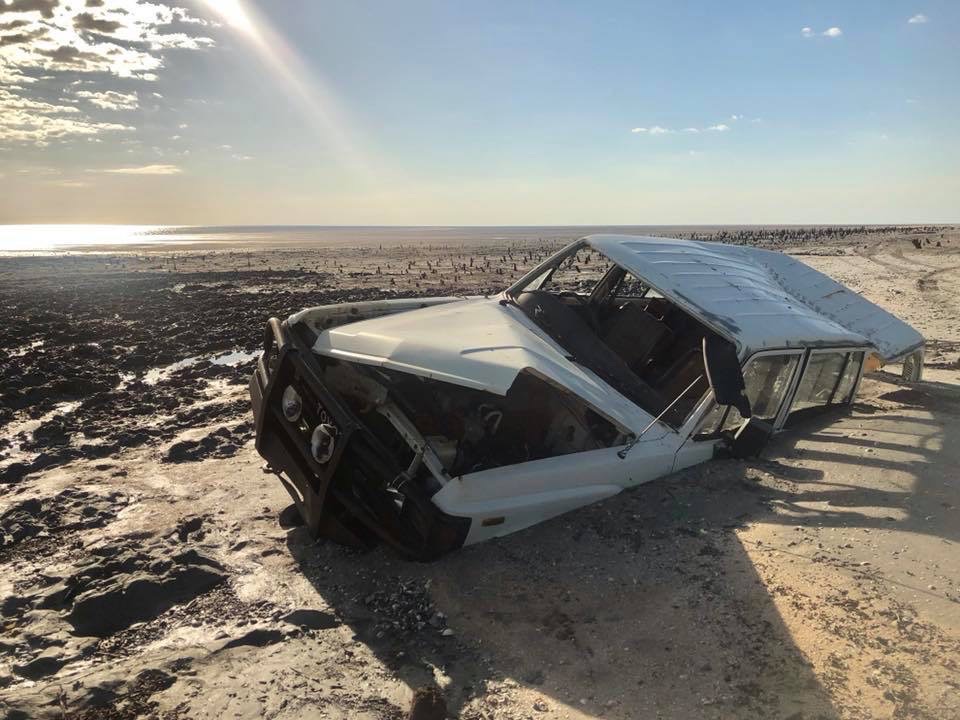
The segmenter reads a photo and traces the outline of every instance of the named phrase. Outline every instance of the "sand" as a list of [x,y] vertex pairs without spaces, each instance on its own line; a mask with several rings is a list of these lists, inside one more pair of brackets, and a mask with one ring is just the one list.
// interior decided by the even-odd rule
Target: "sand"
[[[409,563],[383,548],[363,554],[308,537],[302,528],[283,525],[288,497],[253,449],[245,384],[265,319],[313,304],[391,296],[495,292],[555,248],[560,239],[501,244],[218,250],[100,248],[104,253],[0,259],[0,624],[0,716],[68,718],[403,718],[419,688],[437,688],[451,718],[960,718],[960,436],[960,231],[902,229],[851,236],[748,240],[791,252],[910,322],[928,338],[926,380],[908,385],[890,367],[869,376],[855,405],[786,432],[758,460],[709,462],[500,540],[465,549],[432,564]],[[421,691],[418,717],[438,716],[438,697]]]

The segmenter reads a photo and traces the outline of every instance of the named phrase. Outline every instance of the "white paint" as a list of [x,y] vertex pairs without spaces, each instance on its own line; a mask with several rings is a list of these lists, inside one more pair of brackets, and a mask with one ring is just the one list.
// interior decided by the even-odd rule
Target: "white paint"
[[724,336],[739,344],[742,359],[764,349],[819,346],[875,347],[886,361],[899,357],[923,345],[923,337],[909,325],[820,272],[784,253],[748,247],[666,238],[611,235],[593,235],[584,240]]
[[[884,358],[894,358],[922,346],[923,338],[913,328],[819,272],[782,253],[746,247],[651,237],[601,235],[586,237],[578,244],[592,246],[724,337],[736,343],[743,361],[762,351],[817,348],[877,349]],[[607,416],[638,434],[653,418],[591,372],[570,359],[568,353],[513,305],[500,303],[500,298],[433,298],[421,300],[380,301],[313,308],[290,317],[289,323],[305,322],[318,336],[313,349],[318,354],[398,370],[505,396],[520,371],[530,371],[576,395]],[[467,544],[515,531],[712,457],[717,440],[693,441],[692,434],[713,403],[707,395],[679,431],[659,423],[621,460],[617,447],[559,456],[479,472],[448,480],[432,501],[447,514],[472,518]],[[524,287],[550,260],[526,274],[514,287]],[[794,379],[786,400],[796,391]]]

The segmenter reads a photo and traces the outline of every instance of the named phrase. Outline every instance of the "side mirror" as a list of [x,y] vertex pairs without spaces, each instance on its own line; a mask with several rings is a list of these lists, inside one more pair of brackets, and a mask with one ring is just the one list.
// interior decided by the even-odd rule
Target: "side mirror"
[[717,336],[708,336],[703,338],[703,359],[708,381],[718,404],[735,407],[743,418],[750,418],[752,413],[750,403],[745,391],[745,382],[736,349],[732,343]]

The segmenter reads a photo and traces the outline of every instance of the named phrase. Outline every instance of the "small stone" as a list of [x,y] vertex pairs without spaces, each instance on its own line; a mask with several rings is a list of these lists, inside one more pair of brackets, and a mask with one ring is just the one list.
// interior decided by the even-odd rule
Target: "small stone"
[[446,628],[440,632],[441,636],[448,637],[450,637],[454,635],[454,631],[450,628]]

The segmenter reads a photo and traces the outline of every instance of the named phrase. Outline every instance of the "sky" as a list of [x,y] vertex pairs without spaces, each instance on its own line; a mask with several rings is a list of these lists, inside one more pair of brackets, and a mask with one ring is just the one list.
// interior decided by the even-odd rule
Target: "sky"
[[0,223],[483,225],[843,223],[960,223],[960,4],[954,0],[645,1],[366,0],[0,0]]

